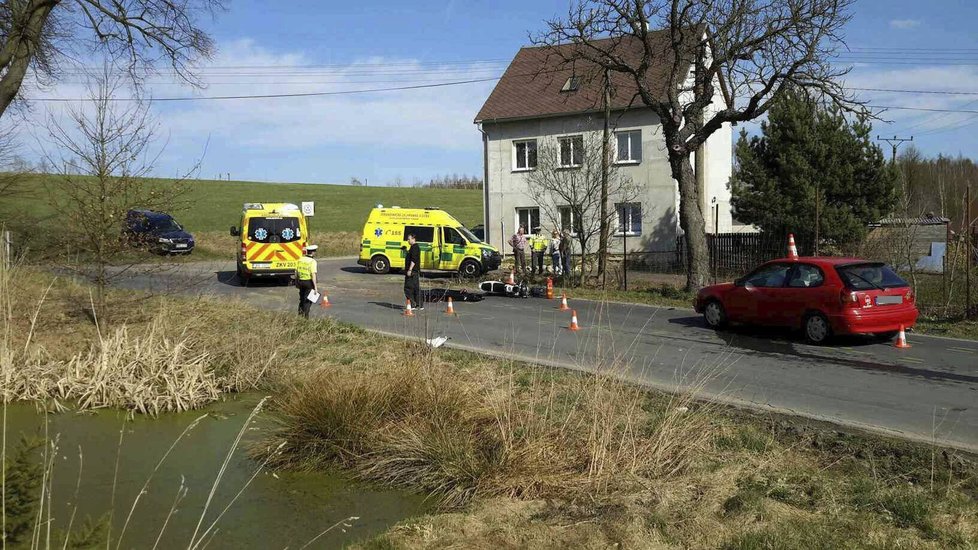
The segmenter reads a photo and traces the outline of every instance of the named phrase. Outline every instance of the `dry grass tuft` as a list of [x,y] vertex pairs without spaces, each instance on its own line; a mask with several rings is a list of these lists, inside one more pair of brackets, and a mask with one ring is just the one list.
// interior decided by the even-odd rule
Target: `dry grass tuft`
[[[292,316],[257,311],[243,304],[226,301],[216,302],[203,299],[152,298],[133,292],[111,292],[108,297],[112,318],[93,320],[89,315],[86,287],[16,266],[0,273],[0,298],[3,341],[0,347],[0,390],[7,399],[45,402],[56,408],[71,406],[82,408],[119,407],[138,413],[154,414],[198,408],[219,398],[221,393],[274,388],[306,369],[332,359],[328,353],[315,354],[317,344],[338,343],[360,331],[326,320],[308,322]],[[322,346],[331,353],[343,355],[336,347]],[[295,341],[305,342],[306,346],[294,346]]]
[[38,351],[25,356],[18,367],[3,373],[5,398],[9,400],[28,400],[52,403],[56,409],[64,408],[65,401],[76,401],[79,408],[86,409],[113,407],[129,409],[135,412],[156,415],[162,412],[187,410],[197,408],[218,398],[220,390],[216,377],[208,367],[208,354],[193,347],[185,334],[172,339],[165,333],[163,318],[158,316],[142,334],[136,334],[127,326],[118,327],[104,338],[94,343],[88,351],[76,355],[68,361],[48,360]]
[[465,369],[454,368],[433,352],[416,350],[394,366],[355,371],[324,369],[291,387],[276,401],[283,425],[271,447],[283,444],[282,453],[273,462],[277,467],[321,468],[336,464],[355,470],[361,477],[433,494],[446,506],[459,506],[475,498],[500,496],[534,498],[572,494],[607,494],[686,470],[696,453],[708,445],[707,414],[671,400],[651,412],[647,410],[647,393],[611,375],[555,375],[554,370],[513,365],[501,369],[482,356],[467,355]]

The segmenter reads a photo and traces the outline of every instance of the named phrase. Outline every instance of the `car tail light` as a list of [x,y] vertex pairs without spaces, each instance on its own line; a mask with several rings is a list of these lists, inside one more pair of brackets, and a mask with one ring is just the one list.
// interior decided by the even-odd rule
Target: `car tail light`
[[908,290],[905,295],[905,301],[912,304],[915,303],[915,297],[914,293],[912,289],[908,289]]
[[247,255],[246,257],[247,248],[245,244],[243,242],[241,245],[241,253],[242,259],[246,259]]
[[860,307],[859,293],[852,291],[843,290],[840,294],[840,304],[844,307]]

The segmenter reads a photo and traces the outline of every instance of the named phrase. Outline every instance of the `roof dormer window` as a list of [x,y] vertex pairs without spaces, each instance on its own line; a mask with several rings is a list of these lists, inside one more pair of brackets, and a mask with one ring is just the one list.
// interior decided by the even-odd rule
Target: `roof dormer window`
[[566,81],[562,87],[560,92],[570,92],[577,91],[579,88],[580,81],[579,77],[572,75]]

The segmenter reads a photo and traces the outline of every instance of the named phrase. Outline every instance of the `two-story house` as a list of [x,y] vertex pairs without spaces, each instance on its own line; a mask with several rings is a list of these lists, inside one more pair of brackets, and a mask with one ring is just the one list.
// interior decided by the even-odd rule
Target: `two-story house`
[[[528,194],[527,173],[537,169],[539,150],[544,139],[559,142],[561,165],[573,170],[575,157],[573,149],[584,141],[600,143],[603,134],[605,85],[602,79],[587,79],[579,77],[589,68],[579,63],[574,69],[560,63],[561,57],[548,47],[525,47],[518,52],[475,118],[483,135],[485,172],[484,199],[486,240],[505,251],[504,244],[520,224],[528,228],[542,226],[548,234],[554,224]],[[630,85],[626,76],[612,73],[609,126],[615,169],[631,179],[639,194],[626,202],[613,196],[608,200],[617,215],[610,246],[613,251],[622,249],[622,238],[627,237],[628,250],[673,250],[680,231],[678,214],[679,194],[677,182],[672,178],[659,118],[634,95],[634,82]],[[728,124],[712,135],[699,152],[702,158],[694,159],[708,232],[730,232],[732,228],[729,183],[732,167],[732,130]],[[652,88],[664,94],[667,67],[651,67]],[[719,94],[713,105],[722,106]]]

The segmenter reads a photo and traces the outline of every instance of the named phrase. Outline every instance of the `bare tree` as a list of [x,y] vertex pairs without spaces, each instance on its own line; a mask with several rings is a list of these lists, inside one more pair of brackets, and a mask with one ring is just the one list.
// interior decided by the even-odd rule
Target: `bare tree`
[[[705,285],[710,271],[705,233],[705,200],[698,187],[691,157],[724,124],[754,120],[768,111],[773,99],[791,87],[806,90],[847,109],[861,110],[861,105],[847,96],[838,80],[846,71],[833,68],[829,61],[843,43],[840,32],[850,17],[848,11],[855,0],[577,0],[566,16],[547,21],[547,29],[532,40],[551,49],[565,68],[572,67],[582,79],[599,79],[608,70],[613,85],[625,83],[616,92],[633,95],[635,102],[652,110],[661,121],[672,177],[678,182],[680,194],[680,225],[686,236],[687,289],[695,289]],[[569,43],[575,47],[556,48]]]
[[49,161],[62,170],[49,185],[50,200],[59,213],[61,223],[58,238],[67,266],[95,284],[95,314],[105,317],[105,290],[109,282],[148,257],[133,249],[123,235],[127,214],[131,209],[172,210],[180,206],[179,201],[184,192],[184,182],[197,172],[200,162],[175,180],[165,181],[148,179],[162,150],[153,148],[158,125],[149,112],[148,105],[140,100],[132,102],[115,102],[111,100],[123,87],[124,80],[107,68],[102,75],[89,80],[89,101],[80,107],[70,109],[65,123],[50,115],[47,129],[50,142],[57,150],[57,158],[48,156]]
[[[581,256],[581,277],[585,277],[585,259],[592,251],[595,237],[599,236],[603,227],[601,214],[602,178],[603,171],[601,138],[593,133],[585,133],[568,149],[561,150],[559,138],[544,138],[538,144],[536,169],[526,173],[527,193],[534,202],[541,207],[544,217],[549,220],[554,228],[569,229],[578,246]],[[609,162],[607,195],[621,202],[633,202],[638,195],[639,189],[632,179],[623,174],[614,163]],[[607,226],[612,226],[616,211],[610,209],[604,220]]]
[[21,194],[27,191],[25,184],[28,175],[31,171],[24,160],[17,154],[17,150],[14,133],[3,128],[0,132],[0,198],[8,198],[16,194]]
[[18,95],[25,78],[30,71],[40,78],[55,80],[59,75],[59,62],[76,54],[87,57],[94,51],[123,64],[134,82],[138,83],[162,63],[166,63],[178,77],[192,84],[199,84],[192,70],[193,64],[203,58],[209,58],[213,52],[213,41],[199,25],[200,18],[224,9],[226,0],[2,0],[0,7],[0,117]]

